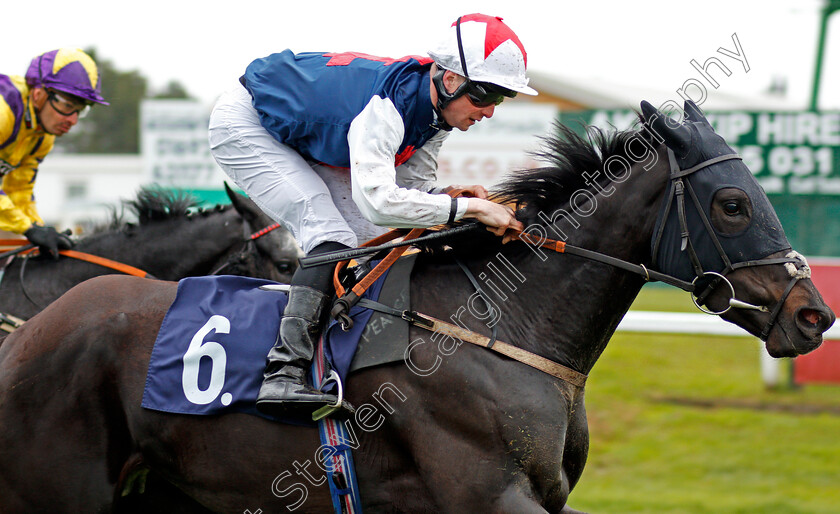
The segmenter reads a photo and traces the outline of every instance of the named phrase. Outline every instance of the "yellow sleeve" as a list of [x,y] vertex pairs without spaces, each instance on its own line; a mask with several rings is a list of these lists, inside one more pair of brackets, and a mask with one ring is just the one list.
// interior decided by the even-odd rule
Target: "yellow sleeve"
[[17,208],[9,197],[0,191],[0,230],[21,234],[27,230],[32,225],[32,221],[28,217],[24,215],[22,210]]
[[52,148],[52,140],[44,148],[40,148],[36,154],[27,156],[19,166],[4,176],[0,193],[0,229],[20,234],[24,232],[34,223],[43,224],[43,220],[38,213],[34,197],[34,188],[39,162]]
[[17,121],[10,107],[1,94],[0,97],[0,144],[6,143],[13,133]]

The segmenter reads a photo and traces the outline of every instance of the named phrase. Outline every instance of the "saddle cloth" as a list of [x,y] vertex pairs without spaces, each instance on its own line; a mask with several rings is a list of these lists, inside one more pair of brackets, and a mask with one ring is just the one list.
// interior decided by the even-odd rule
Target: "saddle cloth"
[[[266,280],[233,276],[186,277],[179,282],[176,298],[163,320],[151,355],[142,403],[143,408],[166,412],[200,415],[213,415],[231,412],[243,412],[269,418],[256,410],[255,401],[261,384],[268,351],[275,343],[287,298],[283,292],[261,290],[258,286],[276,283]],[[327,329],[322,342],[327,360],[345,384],[351,367],[355,370],[385,362],[401,359],[408,342],[408,326],[406,321],[356,306],[349,312],[355,326],[346,333],[333,321]],[[397,298],[394,307],[408,297],[405,289],[413,260],[409,263],[396,264],[368,289],[363,297],[379,301],[385,283],[391,284],[382,300]],[[369,349],[356,355],[360,339],[369,348],[375,340],[394,348],[386,353]]]

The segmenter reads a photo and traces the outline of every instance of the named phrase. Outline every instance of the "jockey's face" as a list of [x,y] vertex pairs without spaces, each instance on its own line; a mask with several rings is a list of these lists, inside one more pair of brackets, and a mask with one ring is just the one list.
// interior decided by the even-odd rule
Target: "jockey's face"
[[74,105],[75,98],[68,95],[60,95],[55,98],[51,98],[51,93],[42,88],[35,88],[32,92],[32,96],[39,122],[45,132],[56,136],[60,136],[68,132],[78,122],[79,114],[84,108],[84,104]]
[[[471,126],[485,118],[491,118],[495,111],[496,105],[492,104],[488,106],[482,107],[477,106],[469,99],[468,95],[462,95],[453,101],[443,109],[442,114],[444,121],[454,128],[464,131],[468,130]],[[454,92],[465,79],[461,76],[446,70],[443,79],[444,85],[449,92]]]

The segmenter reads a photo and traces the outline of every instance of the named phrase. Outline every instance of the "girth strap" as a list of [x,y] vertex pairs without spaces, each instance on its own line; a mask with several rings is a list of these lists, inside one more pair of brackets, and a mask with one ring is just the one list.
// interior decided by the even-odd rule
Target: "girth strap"
[[496,341],[492,346],[488,346],[491,340],[487,337],[432,317],[422,315],[426,320],[431,321],[431,327],[424,324],[414,324],[420,327],[432,331],[451,335],[462,341],[487,348],[553,376],[581,388],[585,386],[587,375],[579,372],[543,357],[502,341]]

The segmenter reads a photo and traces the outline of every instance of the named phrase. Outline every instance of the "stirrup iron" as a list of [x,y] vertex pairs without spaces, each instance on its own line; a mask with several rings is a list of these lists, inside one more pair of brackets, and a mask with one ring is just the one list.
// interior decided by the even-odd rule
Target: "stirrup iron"
[[330,383],[335,382],[338,388],[337,395],[337,403],[325,405],[312,413],[312,420],[316,421],[329,416],[338,411],[343,410],[350,414],[355,413],[355,408],[343,399],[343,385],[337,372],[331,369],[328,377],[323,382],[321,386],[321,391],[323,392],[324,387]]

